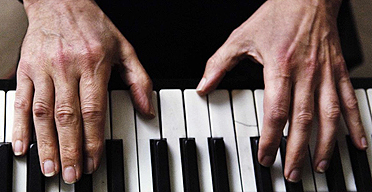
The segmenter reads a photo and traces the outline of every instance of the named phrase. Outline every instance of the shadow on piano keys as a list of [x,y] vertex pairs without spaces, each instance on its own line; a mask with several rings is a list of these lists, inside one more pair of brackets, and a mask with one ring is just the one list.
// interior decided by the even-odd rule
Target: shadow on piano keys
[[[219,89],[205,97],[199,97],[193,89],[197,84],[197,80],[181,80],[163,85],[166,80],[154,81],[155,90],[153,94],[153,102],[157,109],[157,118],[147,121],[135,113],[127,91],[123,90],[122,84],[110,84],[109,107],[105,132],[106,146],[100,169],[92,175],[86,175],[75,185],[65,185],[60,175],[52,178],[46,178],[41,174],[36,145],[32,143],[27,157],[14,157],[11,148],[11,133],[15,82],[0,80],[0,191],[141,191],[154,191],[158,192],[175,191],[195,192],[200,191],[314,191],[372,191],[372,145],[365,152],[358,150],[353,146],[344,123],[342,121],[337,138],[337,144],[327,174],[318,174],[312,170],[311,158],[315,145],[313,134],[308,149],[308,160],[305,164],[302,182],[296,183],[286,182],[283,176],[283,161],[286,145],[287,128],[283,131],[282,141],[274,165],[270,168],[263,167],[257,163],[257,149],[262,122],[263,85],[257,84],[248,85],[244,82],[224,82]],[[372,79],[353,79],[356,90],[363,122],[368,136],[368,143],[371,144],[372,130],[371,112],[372,100]]]

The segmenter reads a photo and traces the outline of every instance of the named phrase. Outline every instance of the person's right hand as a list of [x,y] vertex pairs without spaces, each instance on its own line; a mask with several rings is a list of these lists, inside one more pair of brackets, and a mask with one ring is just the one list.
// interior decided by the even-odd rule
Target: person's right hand
[[91,173],[98,169],[103,148],[103,137],[105,120],[107,95],[107,85],[109,80],[112,64],[119,64],[123,69],[121,74],[125,82],[129,85],[133,102],[137,110],[143,115],[150,118],[155,115],[151,100],[152,83],[139,61],[133,48],[93,0],[25,0],[24,5],[29,21],[29,26],[23,44],[17,74],[17,88],[15,102],[15,111],[13,133],[13,148],[15,155],[24,155],[27,151],[30,140],[32,113],[37,139],[41,168],[44,176],[52,176],[59,172],[61,161],[63,179],[67,183],[73,183],[80,179],[84,169],[84,173]]

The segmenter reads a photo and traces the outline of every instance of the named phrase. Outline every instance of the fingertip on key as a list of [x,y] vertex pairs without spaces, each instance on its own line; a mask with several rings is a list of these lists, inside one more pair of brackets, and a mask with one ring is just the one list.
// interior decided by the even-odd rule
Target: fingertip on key
[[361,142],[363,149],[367,149],[368,147],[368,145],[367,141],[365,137],[362,137],[361,140]]
[[318,164],[317,168],[317,172],[322,173],[324,173],[326,171],[328,164],[327,160],[323,160]]
[[94,171],[94,162],[92,158],[86,158],[84,162],[84,174],[92,174]]
[[23,155],[23,142],[20,140],[16,140],[14,144],[14,154],[15,156],[19,156]]
[[49,160],[47,160],[43,162],[44,169],[44,173],[45,177],[51,177],[55,175],[56,173],[55,169],[55,165],[53,161]]
[[74,184],[77,180],[76,171],[75,166],[69,166],[65,168],[63,172],[63,178],[65,183],[68,184]]
[[259,161],[261,165],[267,167],[271,166],[274,162],[275,161],[275,157],[273,156],[267,155],[265,156]]
[[295,182],[293,183],[300,181],[301,179],[301,171],[299,169],[295,168],[296,169],[292,170],[288,177],[286,179],[291,182]]

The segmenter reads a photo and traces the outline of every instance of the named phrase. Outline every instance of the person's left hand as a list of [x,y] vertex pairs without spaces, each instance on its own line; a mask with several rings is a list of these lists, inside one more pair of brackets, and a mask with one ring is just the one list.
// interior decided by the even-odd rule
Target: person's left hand
[[272,0],[266,2],[244,23],[233,32],[227,40],[208,61],[203,77],[197,89],[199,94],[204,95],[215,89],[226,73],[234,67],[239,60],[249,57],[264,65],[264,80],[265,84],[263,128],[261,134],[258,156],[259,162],[265,166],[270,166],[274,162],[284,127],[288,119],[290,124],[287,147],[284,175],[290,181],[296,182],[301,179],[303,163],[306,156],[313,119],[317,113],[319,117],[319,126],[317,132],[317,144],[315,149],[313,165],[317,172],[324,172],[329,164],[335,142],[335,137],[341,113],[344,115],[351,137],[356,147],[360,149],[367,148],[366,138],[360,116],[356,97],[350,81],[340,45],[336,21],[341,0],[317,0],[313,1],[291,0]]

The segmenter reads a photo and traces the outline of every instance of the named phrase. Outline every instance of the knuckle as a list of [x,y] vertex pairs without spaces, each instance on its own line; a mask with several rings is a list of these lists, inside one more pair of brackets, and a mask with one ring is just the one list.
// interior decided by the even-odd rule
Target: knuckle
[[332,102],[327,105],[328,106],[324,109],[325,111],[325,116],[327,119],[334,120],[338,120],[340,118],[341,114],[340,106],[339,106],[338,102]]
[[102,106],[101,106],[97,104],[87,104],[83,106],[81,110],[82,110],[82,116],[84,120],[94,120],[101,119],[105,116],[105,112]]
[[299,113],[296,117],[296,122],[306,127],[311,125],[313,121],[314,116],[314,112],[310,111],[303,111]]
[[30,112],[29,103],[31,101],[29,101],[25,98],[21,96],[17,96],[15,99],[14,104],[14,108],[16,111],[29,112]]
[[358,101],[355,96],[355,95],[353,96],[348,98],[345,103],[347,109],[350,110],[358,110],[359,106],[358,105]]
[[269,119],[272,121],[280,123],[285,123],[287,121],[288,117],[288,110],[283,107],[285,106],[278,105],[274,105],[276,106],[272,107],[269,113]]
[[74,108],[70,106],[72,105],[60,104],[62,105],[57,106],[55,116],[57,122],[62,125],[66,125],[73,124],[77,122],[77,112],[73,109]]
[[52,117],[53,113],[53,110],[51,106],[46,103],[48,102],[43,101],[39,100],[41,101],[35,101],[34,104],[33,108],[33,112],[35,116],[35,117],[40,118],[48,118]]

